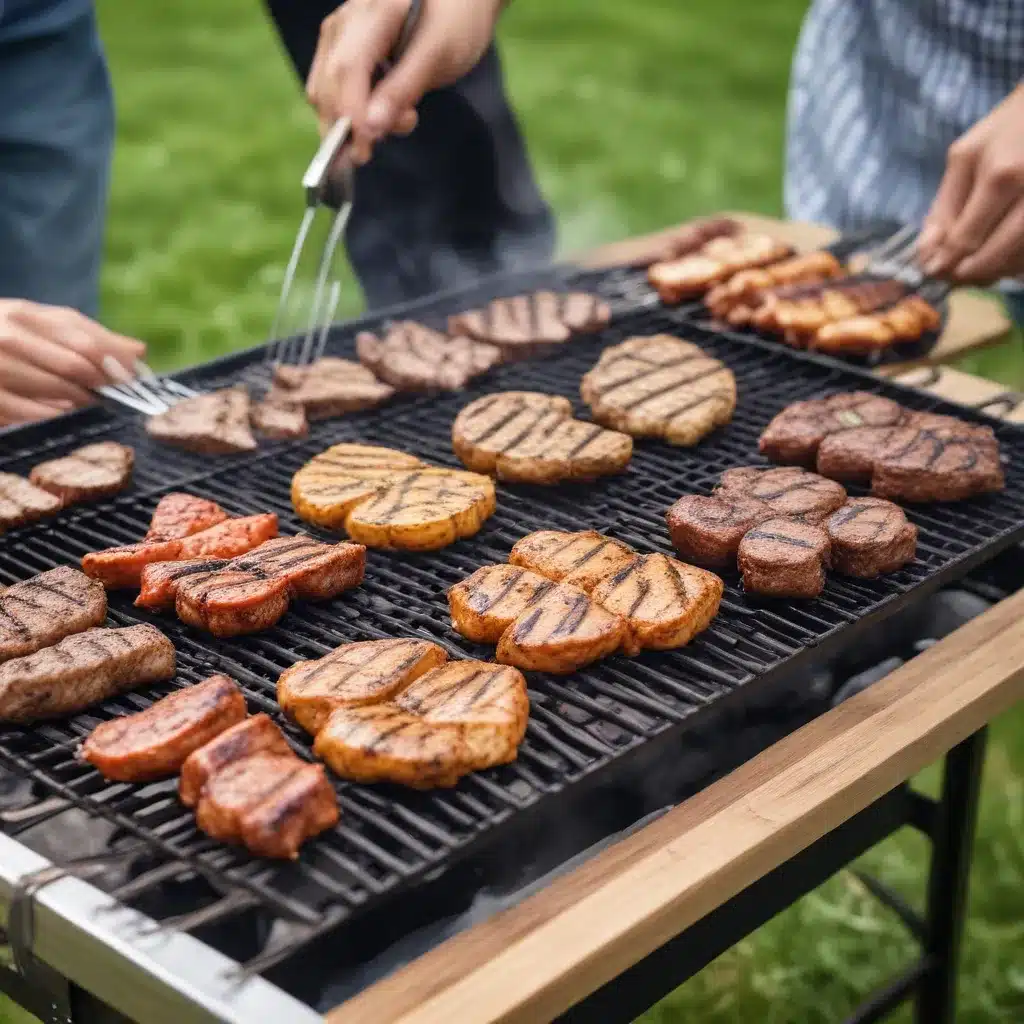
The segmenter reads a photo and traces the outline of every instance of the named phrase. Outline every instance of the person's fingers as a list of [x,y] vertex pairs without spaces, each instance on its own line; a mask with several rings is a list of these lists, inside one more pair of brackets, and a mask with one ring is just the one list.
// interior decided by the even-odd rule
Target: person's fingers
[[88,384],[84,386],[51,370],[44,362],[46,354],[52,354],[52,349],[60,349],[42,336],[9,321],[0,337],[0,387],[29,398],[67,400],[77,405],[89,404],[93,399]]
[[989,284],[1005,277],[1014,277],[1024,272],[1024,198],[1019,198],[979,248],[955,265],[951,276],[962,283]]
[[69,402],[62,403],[27,398],[2,389],[0,389],[0,426],[10,426],[21,423],[34,422],[54,417],[73,408],[73,404]]
[[426,22],[414,36],[409,48],[402,58],[374,89],[368,108],[366,120],[367,128],[378,138],[394,130],[399,121],[409,109],[414,109],[424,94],[436,85],[440,79],[448,76],[445,66],[445,39],[437,37],[430,22]]
[[326,56],[330,51],[339,32],[345,16],[345,7],[340,7],[332,14],[325,18],[321,25],[317,45],[306,83],[306,91],[307,97],[315,109],[319,109],[319,104],[323,86],[323,67]]
[[415,129],[418,123],[418,115],[415,109],[409,109],[398,116],[393,129],[394,134],[403,136],[411,134]]
[[918,252],[921,263],[929,273],[938,273],[941,268],[938,263],[935,270],[930,266],[938,261],[946,235],[963,209],[973,186],[976,171],[978,152],[973,142],[966,137],[951,145],[947,158],[947,165],[938,191],[924,222],[918,245]]

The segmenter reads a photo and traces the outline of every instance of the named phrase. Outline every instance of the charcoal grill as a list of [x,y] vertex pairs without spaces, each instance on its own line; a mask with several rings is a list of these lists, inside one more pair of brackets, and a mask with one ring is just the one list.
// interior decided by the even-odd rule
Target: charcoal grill
[[[584,487],[500,487],[498,510],[478,536],[439,553],[411,556],[370,551],[365,585],[329,604],[296,604],[276,628],[256,636],[216,642],[168,617],[139,612],[124,595],[111,595],[112,623],[155,622],[175,641],[181,667],[174,683],[123,696],[70,718],[28,728],[0,728],[0,766],[25,783],[3,817],[9,837],[23,838],[69,810],[107,824],[110,836],[96,860],[65,864],[70,874],[88,872],[93,885],[66,878],[34,896],[42,908],[64,888],[73,895],[83,934],[97,924],[144,977],[178,993],[169,1018],[186,1003],[215,1019],[269,1019],[272,1011],[298,1021],[307,1008],[282,992],[303,949],[359,934],[360,923],[386,914],[404,894],[433,892],[460,863],[475,863],[502,842],[526,842],[552,817],[660,764],[686,737],[760,703],[857,643],[878,623],[1024,538],[1024,434],[1018,429],[815,355],[788,352],[753,336],[716,331],[658,307],[639,273],[628,271],[579,272],[566,268],[506,278],[389,312],[441,326],[447,314],[497,296],[540,286],[592,289],[612,302],[615,320],[599,337],[577,341],[552,358],[500,368],[460,395],[398,399],[386,408],[316,425],[304,442],[265,444],[257,454],[213,460],[153,445],[136,419],[103,407],[0,435],[0,470],[20,472],[92,439],[115,438],[136,448],[136,475],[131,491],[100,506],[77,508],[7,536],[0,544],[0,582],[14,582],[102,547],[139,540],[159,497],[180,488],[213,499],[233,513],[278,512],[283,533],[309,529],[290,509],[289,480],[297,468],[329,444],[354,440],[397,447],[441,465],[458,466],[450,447],[450,425],[459,408],[480,394],[509,389],[541,390],[578,400],[579,379],[603,347],[635,334],[676,333],[697,342],[731,366],[741,395],[734,421],[692,451],[640,442],[628,474]],[[287,723],[273,700],[277,675],[296,660],[318,657],[343,642],[403,635],[431,638],[455,655],[490,656],[449,629],[445,589],[484,563],[502,561],[517,538],[535,529],[597,529],[646,551],[671,552],[662,516],[683,492],[709,492],[724,469],[757,462],[757,436],[771,417],[789,402],[853,388],[879,392],[906,404],[992,424],[1006,458],[1006,491],[967,503],[911,509],[921,533],[916,562],[876,582],[831,577],[821,598],[812,602],[766,602],[746,597],[730,573],[720,614],[701,639],[680,652],[610,659],[568,678],[531,677],[531,722],[516,764],[468,777],[452,791],[426,794],[336,782],[343,818],[336,830],[308,844],[297,864],[269,864],[207,839],[175,799],[173,782],[136,787],[108,782],[73,756],[77,743],[100,721],[145,707],[172,689],[221,670],[239,680],[252,710],[267,711],[281,724],[299,755],[311,758],[309,737]],[[184,373],[181,381],[207,390],[259,372],[263,351],[254,348]],[[0,834],[0,885],[44,862]],[[163,920],[164,929],[146,938],[112,940],[125,926],[127,908]],[[356,331],[381,326],[381,317],[335,327],[327,345],[332,354],[351,355]],[[178,906],[173,920],[150,898],[171,886]],[[118,910],[99,915],[100,890],[115,899]]]

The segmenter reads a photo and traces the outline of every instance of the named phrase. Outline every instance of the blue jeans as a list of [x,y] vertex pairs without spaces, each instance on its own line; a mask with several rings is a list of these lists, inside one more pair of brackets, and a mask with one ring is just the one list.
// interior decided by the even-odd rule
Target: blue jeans
[[89,315],[96,315],[110,163],[114,137],[113,98],[105,60],[91,9],[66,24],[52,30],[6,39],[0,22],[0,297],[17,297],[76,308]]
[[1024,289],[1007,291],[1004,296],[1006,303],[1008,314],[1018,328],[1024,329]]

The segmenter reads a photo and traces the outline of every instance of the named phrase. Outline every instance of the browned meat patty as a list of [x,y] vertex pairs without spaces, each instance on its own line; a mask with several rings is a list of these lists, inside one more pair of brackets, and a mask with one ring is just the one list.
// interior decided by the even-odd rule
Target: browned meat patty
[[65,638],[54,645],[0,665],[0,721],[27,722],[75,712],[136,686],[171,679],[175,670],[175,651],[170,641],[154,626],[143,624],[119,629],[94,628]]
[[775,515],[801,519],[812,523],[822,521],[846,501],[846,492],[841,485],[816,474],[794,467],[767,469],[747,467],[725,471],[722,475],[720,485],[714,494],[732,496],[738,494],[757,499],[767,504]]
[[258,447],[250,429],[250,398],[245,386],[235,386],[180,401],[165,412],[149,418],[145,427],[150,436],[157,440],[182,449],[202,454],[228,454],[252,451]]
[[873,498],[853,498],[824,523],[830,541],[832,567],[838,572],[855,577],[870,578],[896,571],[915,558],[918,531],[916,526],[908,521],[903,509],[889,501]]
[[228,728],[244,720],[246,716],[245,700],[235,681],[224,675],[214,675],[200,683],[172,693],[141,712],[104,722],[93,730],[81,747],[80,756],[93,765],[107,778],[127,782],[143,782],[171,776],[179,772],[188,756]]
[[260,434],[268,438],[281,440],[307,437],[309,428],[305,409],[301,403],[281,398],[268,398],[252,406],[250,413],[251,425]]
[[134,459],[134,451],[131,447],[108,441],[84,446],[63,457],[38,464],[31,471],[30,482],[55,495],[65,505],[102,498],[116,493],[124,488],[130,480]]
[[824,588],[826,569],[829,565],[829,537],[820,526],[791,519],[776,518],[767,520],[748,532],[739,545],[738,562],[745,591],[773,597],[810,598],[818,596]]
[[714,567],[727,567],[735,564],[739,544],[745,534],[756,525],[776,515],[768,504],[740,493],[721,492],[711,496],[687,495],[679,499],[665,515],[673,545],[683,558],[699,565]]
[[452,587],[448,593],[449,607],[454,627],[462,635],[473,642],[497,644],[506,629],[556,584],[552,580],[520,566],[500,564],[481,567],[465,580]]
[[61,507],[60,499],[23,478],[9,473],[0,473],[0,534],[6,531],[38,520],[59,511]]
[[402,391],[460,390],[472,379],[486,372],[501,361],[501,352],[497,347],[463,336],[450,337],[412,321],[394,323],[382,338],[369,332],[361,332],[356,339],[357,352],[361,363],[383,381]]
[[886,448],[891,440],[915,436],[913,427],[908,431],[906,426],[885,427],[860,427],[831,434],[822,441],[817,452],[817,469],[820,474],[839,481],[853,483],[866,483],[870,481],[878,455]]
[[182,539],[215,526],[227,519],[229,515],[215,502],[189,494],[176,492],[165,495],[158,503],[151,518],[150,527],[144,539],[151,542]]
[[29,655],[68,636],[102,624],[107,615],[107,599],[103,585],[71,567],[59,567],[11,586],[0,595],[0,662]]
[[594,531],[584,531],[573,533],[554,531],[537,531],[522,538],[514,545],[508,560],[513,565],[527,568],[551,580],[571,584],[589,592],[600,582],[624,568],[635,560],[636,552],[627,545]]
[[321,420],[376,407],[394,395],[394,388],[378,380],[370,370],[356,362],[333,357],[325,357],[307,366],[280,365],[275,368],[274,385],[269,397],[301,405],[310,421]]

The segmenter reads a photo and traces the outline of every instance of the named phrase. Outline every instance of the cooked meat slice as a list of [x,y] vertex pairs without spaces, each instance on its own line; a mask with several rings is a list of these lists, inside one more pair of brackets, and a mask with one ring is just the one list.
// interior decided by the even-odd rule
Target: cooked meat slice
[[160,499],[151,518],[150,527],[145,537],[145,541],[163,541],[181,539],[219,524],[228,518],[228,514],[215,502],[186,493],[171,493]]
[[583,481],[622,471],[632,457],[632,440],[626,435],[572,418],[572,406],[565,398],[529,392],[509,392],[480,398],[461,410],[453,425],[453,449],[462,462],[473,471],[492,474],[505,481],[540,484],[553,484],[568,480]]
[[82,759],[92,764],[108,779],[130,782],[144,782],[170,776],[178,773],[188,756],[227,729],[246,719],[246,701],[234,680],[224,675],[214,675],[200,683],[174,692],[141,712],[107,721],[95,728],[82,745],[80,752]]
[[68,636],[102,624],[107,615],[107,600],[103,585],[73,568],[64,566],[53,569],[11,586],[0,594],[0,662],[31,654]]
[[682,557],[699,565],[715,567],[727,567],[735,564],[738,548],[743,536],[756,525],[775,515],[770,506],[763,502],[740,493],[719,492],[711,496],[689,495],[681,497],[667,512],[666,519],[673,545]]
[[464,336],[449,337],[413,321],[403,321],[392,325],[383,338],[368,332],[361,332],[356,339],[357,352],[362,363],[382,380],[400,390],[459,390],[472,379],[486,372],[501,361],[500,349]]
[[276,536],[278,531],[278,519],[275,513],[260,513],[255,515],[229,519],[206,530],[193,534],[182,540],[178,558],[185,559],[209,557],[228,558],[246,553]]
[[448,590],[449,607],[454,627],[461,635],[474,642],[496,644],[506,629],[544,594],[555,586],[553,581],[519,566],[509,565],[491,565],[480,568],[469,577]]
[[331,529],[342,529],[347,515],[356,505],[377,493],[399,476],[403,476],[411,470],[425,467],[424,463],[416,457],[392,449],[354,444],[341,444],[332,447],[316,456],[296,473],[292,480],[291,497],[297,513],[306,521]]
[[544,594],[534,605],[505,630],[497,646],[497,662],[528,670],[543,671],[558,674],[570,674],[578,669],[618,650],[626,639],[627,625],[622,617],[611,613],[594,603],[584,591],[577,587],[563,583]]
[[131,476],[135,451],[130,447],[109,440],[84,446],[63,457],[37,464],[30,473],[30,482],[55,495],[65,505],[102,498],[116,493],[126,486]]
[[745,467],[726,471],[715,494],[731,496],[739,494],[754,498],[767,504],[775,515],[799,518],[811,523],[821,521],[846,502],[846,492],[842,486],[830,480],[796,467],[783,467],[771,469]]
[[738,562],[745,591],[773,597],[811,598],[818,596],[824,588],[825,572],[829,565],[829,537],[820,526],[791,519],[776,518],[765,521],[747,533],[739,545]]
[[286,580],[293,597],[308,600],[325,600],[362,583],[365,569],[365,546],[352,543],[324,543],[302,534],[290,537],[283,537],[268,541],[248,553],[233,560],[229,568],[250,572],[269,578]]
[[886,448],[892,438],[909,438],[914,436],[914,428],[909,429],[904,425],[884,427],[861,427],[832,433],[823,440],[817,450],[816,468],[821,475],[843,482],[864,483],[870,480],[878,454]]
[[279,756],[292,755],[292,751],[279,727],[264,712],[248,718],[224,731],[188,756],[181,768],[179,784],[179,797],[186,806],[194,807],[210,779],[230,765],[260,754]]
[[208,574],[226,567],[231,563],[229,559],[196,558],[198,559],[166,561],[143,566],[139,585],[140,591],[134,603],[138,606],[156,610],[174,607],[178,583],[187,577]]
[[622,264],[629,267],[641,268],[648,267],[653,263],[670,261],[695,252],[713,238],[736,235],[742,232],[743,228],[739,222],[730,217],[713,217],[685,224],[665,232],[658,251],[652,255],[649,246],[645,245],[642,253]]
[[60,499],[23,478],[10,473],[0,473],[0,533],[40,519],[56,512],[62,507]]
[[588,592],[604,579],[629,565],[637,555],[629,546],[594,531],[571,533],[556,531],[538,531],[521,538],[513,547],[508,559],[511,564],[529,569],[549,579],[570,584]]
[[84,555],[81,562],[83,572],[88,576],[98,580],[108,589],[135,587],[140,585],[142,571],[146,565],[177,559],[180,555],[181,540],[170,541],[144,542],[110,548]]
[[718,611],[724,588],[724,582],[714,574],[660,554],[639,555],[627,566],[598,584],[591,594],[591,600],[626,621],[627,627],[622,649],[625,654],[634,655],[645,649],[667,650],[684,646],[708,627]]
[[267,397],[252,407],[250,414],[251,423],[254,429],[263,436],[273,439],[293,439],[306,437],[310,432],[305,409],[301,403],[282,398]]
[[334,357],[324,357],[307,366],[277,365],[274,375],[274,385],[268,397],[301,405],[310,421],[321,420],[376,407],[394,395],[394,388],[378,380],[370,370],[358,363]]
[[139,685],[170,679],[175,672],[175,651],[170,641],[153,626],[143,624],[119,629],[94,628],[66,637],[54,645],[0,665],[0,721],[27,722],[72,713]]
[[736,405],[736,383],[732,373],[725,365],[696,346],[668,335],[657,335],[649,337],[635,337],[603,351],[597,364],[581,378],[581,393],[598,422],[637,437],[660,437],[673,444],[688,446],[695,444],[712,430],[730,422]]
[[283,579],[265,579],[250,572],[238,571],[226,567],[206,574],[190,575],[176,582],[175,610],[182,622],[220,637],[228,637],[258,632],[270,628],[280,620],[288,609],[290,598],[287,581]]
[[202,454],[228,454],[253,451],[257,445],[250,428],[250,398],[245,386],[234,386],[180,401],[164,412],[152,417],[147,421],[146,430],[156,440],[190,451]]
[[393,639],[345,644],[319,659],[297,663],[280,675],[277,688],[278,701],[285,713],[313,735],[318,733],[334,709],[381,702],[391,697],[420,676],[447,662],[447,654],[441,647],[428,641],[412,639]]
[[937,330],[942,322],[938,311],[919,296],[910,294],[889,309],[870,314],[862,314],[830,322],[819,328],[808,344],[814,350],[844,354],[866,354],[903,342],[916,340],[926,333]]
[[843,273],[843,268],[834,255],[823,250],[794,256],[768,266],[740,271],[712,289],[705,297],[706,304],[717,317],[724,318],[739,306],[756,307],[769,290],[797,284],[819,283],[836,277]]
[[439,468],[426,468],[408,472],[394,478],[393,482],[351,510],[345,521],[345,528],[352,539],[369,547],[418,551],[436,550],[477,533],[495,510],[496,498],[493,480],[479,474]]
[[853,498],[824,523],[830,541],[832,567],[838,572],[855,577],[870,578],[896,571],[915,558],[918,529],[908,521],[903,509],[889,501],[873,498]]
[[555,296],[558,306],[558,316],[575,335],[600,331],[611,322],[611,307],[604,301],[593,294],[574,292]]
[[865,392],[840,393],[826,398],[796,402],[788,406],[775,416],[760,436],[759,451],[773,461],[813,467],[819,447],[825,439],[835,434],[862,427],[889,427],[901,424],[907,417],[907,411],[897,403],[884,397]]

